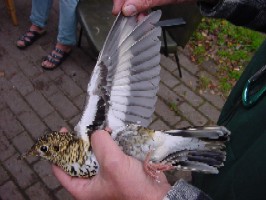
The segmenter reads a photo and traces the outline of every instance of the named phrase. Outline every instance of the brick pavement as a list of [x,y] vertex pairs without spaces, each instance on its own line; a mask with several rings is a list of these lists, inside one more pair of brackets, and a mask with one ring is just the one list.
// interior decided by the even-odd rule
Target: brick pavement
[[[63,126],[72,129],[79,119],[85,98],[87,83],[95,63],[88,55],[85,48],[75,48],[70,57],[57,70],[50,72],[43,71],[40,66],[41,58],[49,53],[55,43],[57,22],[57,4],[54,5],[49,22],[48,33],[33,46],[23,51],[16,49],[15,43],[19,35],[29,27],[28,17],[30,10],[30,1],[22,0],[15,2],[19,21],[18,28],[12,25],[4,4],[0,4],[0,126],[0,199],[10,199],[14,200],[27,199],[73,199],[62,187],[51,173],[50,164],[36,158],[29,158],[24,161],[17,160],[18,156],[32,145],[35,139],[42,135],[45,131],[58,129]],[[196,125],[205,125],[214,124],[218,118],[220,110],[224,102],[222,97],[206,92],[199,92],[199,75],[203,73],[211,77],[213,68],[200,67],[190,62],[185,53],[180,51],[180,61],[182,66],[183,78],[179,78],[176,64],[171,58],[161,57],[162,70],[161,74],[162,80],[160,84],[159,97],[151,128],[158,129],[165,129]]]

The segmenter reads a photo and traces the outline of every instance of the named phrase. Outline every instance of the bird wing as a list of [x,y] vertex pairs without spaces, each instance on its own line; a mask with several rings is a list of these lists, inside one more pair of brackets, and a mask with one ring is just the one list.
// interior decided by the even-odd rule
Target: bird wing
[[107,126],[114,130],[129,123],[134,123],[146,127],[151,121],[152,115],[155,109],[155,104],[157,99],[156,95],[159,87],[160,73],[160,47],[161,43],[158,38],[161,34],[161,27],[154,25],[158,22],[161,15],[161,11],[153,11],[141,21],[138,21],[136,16],[132,17],[125,17],[120,13],[116,19],[107,37],[102,50],[100,53],[89,83],[88,84],[86,105],[82,116],[75,129],[78,135],[84,139],[88,138],[88,132],[102,127]]

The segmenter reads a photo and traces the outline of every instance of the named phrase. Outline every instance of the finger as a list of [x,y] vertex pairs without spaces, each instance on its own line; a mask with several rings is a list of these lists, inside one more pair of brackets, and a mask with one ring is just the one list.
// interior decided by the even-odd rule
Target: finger
[[117,15],[122,9],[123,3],[124,5],[125,0],[113,0],[113,6],[112,13],[113,15]]
[[68,132],[68,129],[64,127],[63,127],[58,131],[63,133],[64,132]]
[[75,199],[87,199],[89,196],[93,184],[92,181],[94,179],[87,179],[75,177],[72,177],[68,175],[60,168],[54,165],[52,165],[52,170],[56,177],[64,188],[69,191],[69,193],[75,197]]
[[147,15],[147,13],[145,12],[141,12],[143,13],[139,13],[137,17],[138,22],[141,22]]
[[110,162],[114,162],[119,160],[123,158],[125,155],[114,141],[107,131],[99,130],[101,131],[95,131],[92,135],[91,139],[92,145],[93,150],[98,161],[101,167],[108,166]]
[[136,15],[136,14],[147,10],[153,7],[157,6],[164,5],[172,3],[178,3],[182,1],[183,0],[127,0],[123,6],[122,9],[123,14],[126,16],[132,16]]

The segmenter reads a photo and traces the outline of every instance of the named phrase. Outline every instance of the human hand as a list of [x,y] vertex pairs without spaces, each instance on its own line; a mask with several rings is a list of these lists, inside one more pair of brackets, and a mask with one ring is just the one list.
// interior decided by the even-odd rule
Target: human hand
[[115,15],[117,15],[121,10],[125,16],[132,16],[156,6],[160,6],[170,4],[189,3],[194,3],[198,0],[113,0],[113,8],[112,13]]
[[107,131],[97,131],[91,135],[91,141],[92,147],[100,166],[99,174],[90,179],[79,178],[68,176],[60,167],[53,166],[53,171],[56,177],[67,190],[77,199],[83,200],[88,199],[140,199],[163,199],[163,198],[171,187],[163,173],[159,174],[158,178],[159,182],[156,181],[145,173],[143,167],[143,163],[131,157],[124,154],[113,140]]

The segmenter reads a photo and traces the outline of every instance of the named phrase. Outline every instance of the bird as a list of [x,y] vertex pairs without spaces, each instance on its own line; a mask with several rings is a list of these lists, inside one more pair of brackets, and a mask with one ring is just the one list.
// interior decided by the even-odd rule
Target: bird
[[192,128],[172,130],[153,130],[149,128],[155,108],[160,79],[160,41],[161,29],[158,24],[161,14],[160,9],[151,12],[140,21],[136,16],[126,17],[119,13],[108,34],[98,58],[87,88],[87,97],[83,113],[73,132],[61,132],[53,131],[39,138],[35,144],[25,153],[21,155],[21,159],[30,155],[42,157],[60,167],[69,175],[86,178],[95,176],[98,172],[100,167],[94,154],[90,142],[90,136],[96,130],[108,128],[113,139],[127,155],[132,156],[144,163],[144,168],[150,176],[155,177],[156,171],[175,170],[191,171],[214,174],[218,174],[218,168],[223,165],[226,157],[225,148],[231,132],[222,126],[196,127]]

